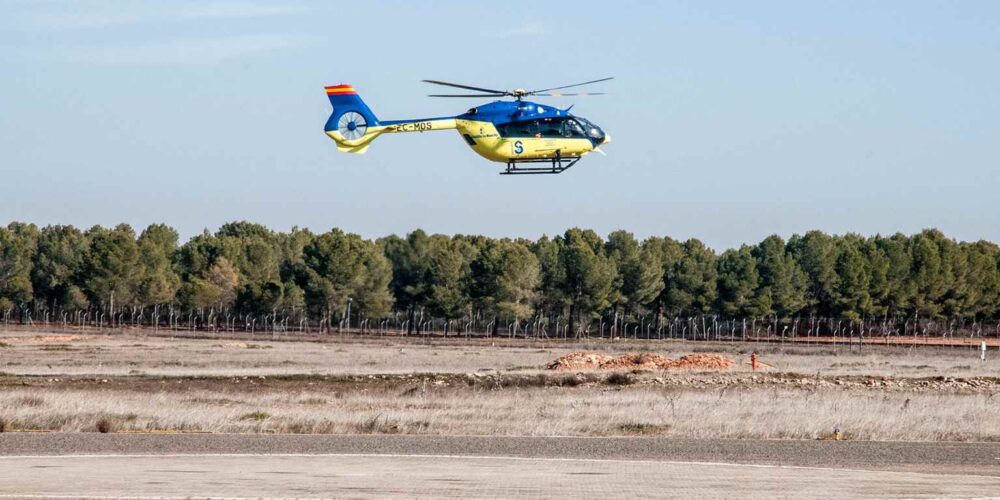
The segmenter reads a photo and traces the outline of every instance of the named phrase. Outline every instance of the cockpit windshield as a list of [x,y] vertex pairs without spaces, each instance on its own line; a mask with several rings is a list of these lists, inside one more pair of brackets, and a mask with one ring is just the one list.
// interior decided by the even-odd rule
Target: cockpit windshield
[[605,136],[605,132],[597,126],[591,122],[583,118],[578,116],[573,116],[583,127],[588,137],[599,140],[603,139]]

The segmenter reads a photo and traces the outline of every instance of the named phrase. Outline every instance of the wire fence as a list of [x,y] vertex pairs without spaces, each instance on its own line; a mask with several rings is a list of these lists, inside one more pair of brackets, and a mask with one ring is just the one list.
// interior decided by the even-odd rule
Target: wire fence
[[457,318],[435,318],[418,311],[398,311],[387,317],[374,318],[332,314],[310,315],[301,310],[275,310],[268,314],[251,314],[225,309],[186,310],[167,305],[142,308],[132,307],[66,310],[33,309],[26,306],[2,310],[2,325],[35,328],[95,328],[101,330],[136,328],[173,331],[228,333],[269,334],[276,338],[287,334],[310,335],[350,334],[378,336],[419,336],[473,338],[568,339],[616,339],[786,342],[823,345],[879,343],[945,345],[968,345],[983,342],[1000,347],[1000,321],[983,321],[965,318],[878,318],[856,319],[829,317],[772,317],[726,318],[710,315],[680,317],[652,314],[641,316],[624,316],[611,312],[601,316],[573,320],[561,314],[539,314],[525,319],[475,314]]

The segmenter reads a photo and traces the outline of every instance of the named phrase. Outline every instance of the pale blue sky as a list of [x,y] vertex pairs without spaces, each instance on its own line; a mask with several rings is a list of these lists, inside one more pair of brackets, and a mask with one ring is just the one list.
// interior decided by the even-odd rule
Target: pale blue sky
[[[581,225],[605,234],[620,227],[644,236],[698,237],[718,249],[816,228],[831,232],[889,233],[935,226],[958,239],[1000,239],[1000,3],[983,1],[587,2],[321,2],[81,1],[6,1],[0,23],[0,220],[93,225],[168,223],[187,237],[230,220],[247,219],[284,231],[297,224],[320,232],[335,226],[370,237],[422,228],[434,232],[536,237]],[[351,82],[381,119],[457,114],[478,101],[423,97],[439,90],[418,80],[443,79],[490,87],[546,87],[609,76],[616,80],[592,88],[612,95],[553,101],[601,125],[614,137],[605,157],[591,156],[561,176],[498,177],[500,166],[477,157],[453,131],[379,138],[364,157],[341,154],[321,130],[330,110],[323,85]]]

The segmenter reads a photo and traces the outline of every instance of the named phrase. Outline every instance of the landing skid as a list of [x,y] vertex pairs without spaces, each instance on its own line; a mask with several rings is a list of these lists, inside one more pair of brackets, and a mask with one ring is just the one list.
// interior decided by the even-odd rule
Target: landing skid
[[[500,175],[521,175],[544,174],[559,174],[576,164],[581,158],[580,156],[566,157],[557,156],[555,158],[547,159],[543,158],[535,159],[513,159],[508,161],[505,171],[500,172]],[[526,164],[530,165],[539,164],[547,164],[547,166],[536,166],[518,167],[522,164]]]

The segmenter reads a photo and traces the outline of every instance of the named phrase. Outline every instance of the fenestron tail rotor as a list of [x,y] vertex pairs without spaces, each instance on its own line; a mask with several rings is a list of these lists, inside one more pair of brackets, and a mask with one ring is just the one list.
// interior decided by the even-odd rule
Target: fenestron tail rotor
[[355,140],[359,139],[365,135],[368,125],[366,120],[362,114],[353,111],[349,111],[340,116],[337,125],[338,132],[347,140]]
[[556,87],[534,90],[517,89],[511,90],[499,90],[454,83],[435,80],[422,80],[427,83],[480,92],[479,94],[433,94],[428,96],[433,97],[462,98],[474,97],[476,98],[489,97],[504,97],[508,96],[513,97],[518,100],[528,96],[541,96],[558,97],[604,95],[606,94],[602,92],[594,93],[564,93],[550,92],[552,91],[592,84],[612,80],[613,76],[600,79]]

